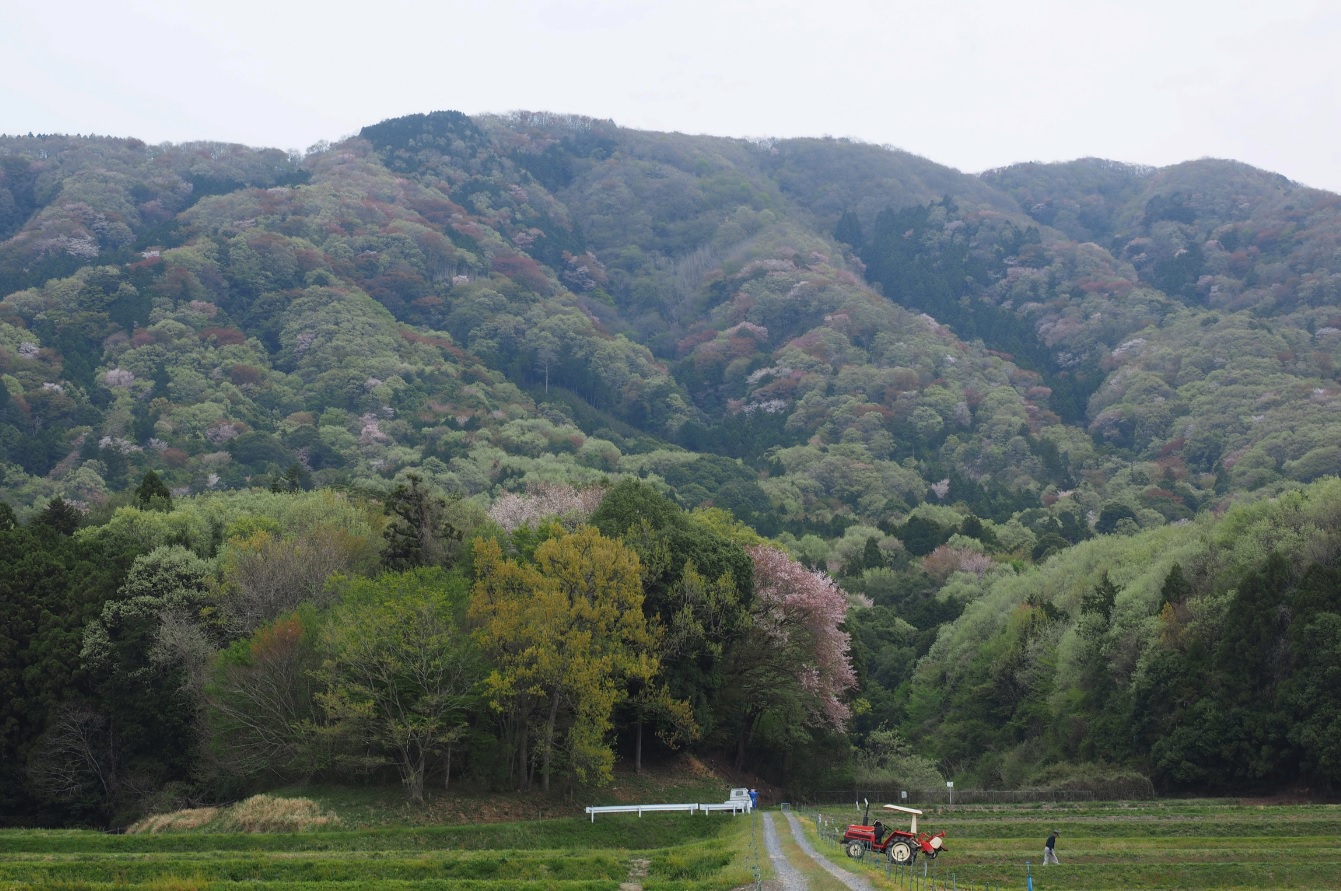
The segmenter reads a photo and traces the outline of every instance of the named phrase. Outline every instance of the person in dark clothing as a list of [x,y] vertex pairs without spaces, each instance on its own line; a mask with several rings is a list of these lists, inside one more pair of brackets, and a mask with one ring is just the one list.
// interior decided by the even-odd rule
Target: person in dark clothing
[[1060,865],[1055,853],[1055,846],[1057,837],[1059,833],[1054,829],[1045,842],[1044,857],[1044,866],[1050,863]]

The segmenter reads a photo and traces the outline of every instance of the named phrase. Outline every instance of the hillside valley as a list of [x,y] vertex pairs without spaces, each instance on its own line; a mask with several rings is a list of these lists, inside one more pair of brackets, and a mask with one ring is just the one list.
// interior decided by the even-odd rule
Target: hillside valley
[[[220,790],[350,768],[337,757],[269,769],[234,760],[200,780],[210,674],[278,628],[293,609],[326,610],[447,584],[462,618],[468,594],[544,565],[546,541],[592,548],[579,519],[636,552],[649,626],[686,646],[659,699],[649,674],[612,696],[613,722],[544,759],[543,775],[597,782],[605,750],[640,759],[644,725],[696,727],[647,746],[704,746],[788,785],[972,776],[985,785],[1137,783],[1143,790],[1194,791],[1341,782],[1337,570],[1341,459],[1341,197],[1233,161],[1204,159],[1154,170],[1097,159],[1015,165],[971,176],[895,149],[833,139],[745,140],[628,130],[608,121],[545,112],[473,117],[447,110],[387,120],[301,154],[215,143],[149,145],[132,137],[0,136],[0,503],[12,634],[0,652],[4,747],[16,766],[40,751],[73,702],[91,707],[105,729],[137,710],[146,665],[162,669],[153,696],[188,696],[170,733],[141,727],[144,786],[58,794],[18,766],[0,778],[0,809],[32,819],[105,819],[171,787]],[[750,636],[768,580],[813,591],[814,671],[753,712],[737,698],[777,680],[751,674]],[[446,748],[445,782],[456,745],[478,784],[541,780],[526,751],[531,718],[501,729],[482,707]],[[284,546],[318,564],[287,599],[237,612],[255,566],[277,566]],[[149,565],[191,580],[189,598],[136,581]],[[33,668],[62,658],[77,664],[43,687]],[[97,666],[119,665],[129,687],[101,688]],[[87,636],[97,621],[112,631],[100,664]],[[505,739],[515,766],[489,760],[487,738]],[[388,581],[435,567],[455,581]],[[185,740],[172,760],[153,748],[153,737]],[[804,756],[841,750],[828,776]]]

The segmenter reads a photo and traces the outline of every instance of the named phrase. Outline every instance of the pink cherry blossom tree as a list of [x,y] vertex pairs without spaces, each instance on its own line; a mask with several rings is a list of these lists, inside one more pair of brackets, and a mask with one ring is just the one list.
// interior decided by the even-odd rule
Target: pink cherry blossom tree
[[750,627],[735,652],[730,694],[741,718],[737,740],[737,764],[743,766],[744,752],[764,720],[772,716],[788,728],[787,735],[845,729],[851,712],[843,697],[857,684],[849,653],[850,636],[840,628],[848,603],[845,593],[824,573],[810,570],[780,550],[764,545],[746,548],[754,563],[755,594]]

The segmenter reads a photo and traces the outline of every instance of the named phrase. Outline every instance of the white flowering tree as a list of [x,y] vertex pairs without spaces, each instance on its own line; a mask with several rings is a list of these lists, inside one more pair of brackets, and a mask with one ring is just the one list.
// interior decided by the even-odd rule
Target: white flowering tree
[[605,492],[604,487],[592,486],[579,490],[565,484],[542,481],[531,485],[525,493],[504,492],[495,500],[488,513],[489,519],[507,531],[513,532],[524,526],[538,527],[545,520],[558,520],[568,529],[574,529],[586,521],[598,505]]

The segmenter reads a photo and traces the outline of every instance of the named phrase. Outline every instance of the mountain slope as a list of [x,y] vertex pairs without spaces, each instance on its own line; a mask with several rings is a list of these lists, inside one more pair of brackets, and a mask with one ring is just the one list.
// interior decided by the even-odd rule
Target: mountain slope
[[[6,497],[25,511],[58,493],[95,506],[154,468],[179,491],[271,483],[283,475],[383,492],[399,469],[420,466],[442,487],[481,496],[548,478],[582,483],[612,471],[657,474],[692,504],[713,501],[775,528],[834,533],[851,524],[899,523],[918,503],[951,503],[1002,523],[1018,512],[1038,533],[1064,510],[1075,519],[1120,502],[1144,526],[1180,518],[1219,500],[1341,470],[1332,409],[1341,322],[1340,199],[1234,163],[1201,161],[1156,171],[1092,161],[1009,167],[974,178],[897,151],[833,140],[748,141],[632,131],[585,117],[525,113],[477,118],[441,111],[387,121],[304,159],[232,146],[149,147],[130,139],[4,139],[0,324],[0,445]],[[735,480],[729,491],[692,486],[698,465]]]

